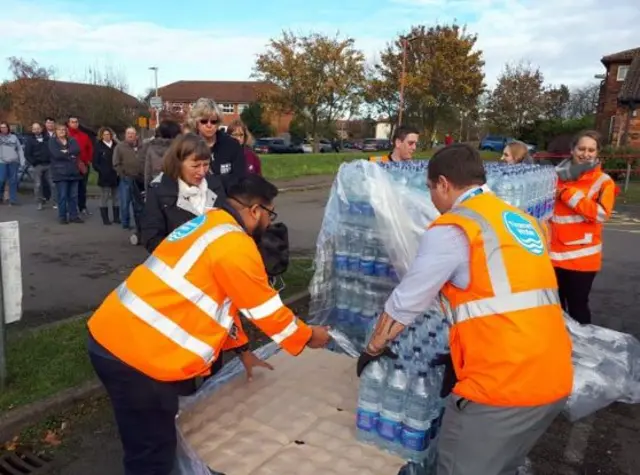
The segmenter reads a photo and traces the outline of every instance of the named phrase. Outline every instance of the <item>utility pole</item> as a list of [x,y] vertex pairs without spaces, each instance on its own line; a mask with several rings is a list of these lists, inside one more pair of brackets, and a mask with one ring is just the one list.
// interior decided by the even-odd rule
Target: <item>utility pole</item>
[[[160,69],[156,66],[153,66],[148,69],[154,71],[155,93],[155,97],[158,97],[158,69]],[[156,127],[158,127],[160,120],[160,108],[156,106]]]
[[413,37],[411,38],[402,38],[402,65],[400,81],[400,99],[398,119],[398,126],[402,125],[405,101],[405,93],[406,71],[407,52],[409,43],[417,39],[419,37]]

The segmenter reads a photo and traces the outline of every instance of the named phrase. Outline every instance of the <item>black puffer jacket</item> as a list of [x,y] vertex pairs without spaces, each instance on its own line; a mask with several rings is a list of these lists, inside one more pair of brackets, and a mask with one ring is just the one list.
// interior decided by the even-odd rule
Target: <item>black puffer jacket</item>
[[[168,235],[178,227],[196,217],[196,213],[190,209],[190,204],[178,200],[178,182],[166,175],[162,174],[155,179],[148,188],[141,228],[142,241],[148,251],[152,252],[162,241]],[[206,178],[210,193],[208,197],[207,207],[220,207],[224,201],[225,197],[224,188],[219,176],[209,175]]]
[[117,187],[119,182],[118,176],[113,166],[113,152],[117,143],[118,142],[113,141],[111,147],[110,147],[101,140],[96,143],[94,148],[93,167],[98,174],[98,186],[110,188]]
[[33,166],[44,165],[49,165],[51,161],[49,148],[48,146],[49,136],[45,133],[37,137],[32,134],[28,135],[26,139],[24,152],[26,161]]
[[48,144],[51,157],[51,164],[50,171],[54,182],[79,180],[82,178],[77,163],[78,158],[80,154],[80,148],[78,144],[73,138],[69,137],[65,146],[56,137],[49,140]]

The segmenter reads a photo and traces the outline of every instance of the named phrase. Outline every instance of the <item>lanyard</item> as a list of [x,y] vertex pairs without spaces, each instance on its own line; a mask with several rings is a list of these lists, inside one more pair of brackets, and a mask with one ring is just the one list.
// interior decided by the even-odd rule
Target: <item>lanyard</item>
[[457,199],[455,205],[458,205],[471,198],[484,193],[490,191],[487,184],[468,190]]

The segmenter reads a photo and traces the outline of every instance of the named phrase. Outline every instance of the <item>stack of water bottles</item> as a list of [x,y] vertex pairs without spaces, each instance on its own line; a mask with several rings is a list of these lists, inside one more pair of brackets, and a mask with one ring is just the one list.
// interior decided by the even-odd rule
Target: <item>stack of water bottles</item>
[[444,412],[444,401],[440,396],[444,367],[436,364],[438,356],[449,352],[448,343],[448,325],[442,314],[434,310],[420,317],[391,344],[391,350],[399,356],[397,360],[385,359],[371,363],[361,375],[357,415],[357,435],[360,440],[396,454],[421,466],[421,473],[428,474],[434,469],[436,458],[436,441]]

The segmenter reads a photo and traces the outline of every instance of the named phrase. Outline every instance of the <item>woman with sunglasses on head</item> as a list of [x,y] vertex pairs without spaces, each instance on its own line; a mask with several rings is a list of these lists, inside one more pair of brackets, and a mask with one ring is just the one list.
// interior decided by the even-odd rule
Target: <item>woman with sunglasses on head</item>
[[201,97],[189,111],[188,127],[203,138],[210,150],[211,166],[211,173],[221,176],[223,184],[227,188],[247,175],[247,167],[243,147],[234,139],[219,128],[222,121],[222,113],[214,100]]

